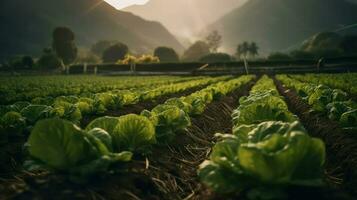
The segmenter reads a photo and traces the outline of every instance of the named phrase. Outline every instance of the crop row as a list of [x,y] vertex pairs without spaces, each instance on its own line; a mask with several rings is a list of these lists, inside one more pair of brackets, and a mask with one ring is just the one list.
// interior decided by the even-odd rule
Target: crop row
[[143,88],[149,89],[157,86],[182,82],[202,79],[206,77],[180,77],[170,76],[150,77],[152,76],[144,77],[111,77],[89,76],[38,76],[34,77],[16,77],[2,78],[0,81],[0,104],[9,104],[18,101],[28,101],[37,102],[42,98],[48,98],[46,97],[54,98],[60,96],[78,95],[85,96],[95,93],[100,93],[112,90],[140,89]]
[[198,80],[194,80],[175,84],[164,85],[150,90],[144,90],[141,92],[133,92],[126,90],[120,90],[94,94],[90,97],[64,96],[58,97],[54,99],[45,99],[42,101],[35,104],[32,104],[28,102],[18,102],[11,105],[0,107],[0,131],[3,137],[7,135],[20,135],[26,131],[31,129],[36,122],[42,119],[56,117],[68,120],[78,125],[83,116],[90,115],[94,115],[103,113],[107,110],[116,110],[120,109],[124,106],[147,100],[152,100],[160,96],[181,92],[188,89],[214,83],[225,80],[231,77],[218,77],[216,78],[207,78]]
[[338,122],[345,132],[350,133],[356,132],[357,128],[357,103],[350,99],[348,94],[340,89],[333,89],[327,86],[326,85],[302,82],[293,78],[291,78],[286,75],[280,75],[276,77],[289,88],[294,89],[302,99],[308,103],[311,107],[313,112],[317,112],[324,116],[326,116],[330,119],[334,121]]
[[100,172],[105,172],[112,163],[124,162],[130,160],[133,154],[144,155],[150,153],[151,146],[165,144],[172,142],[177,133],[191,125],[191,117],[202,113],[207,105],[214,100],[218,99],[222,96],[237,89],[252,80],[253,76],[244,76],[231,80],[218,82],[188,96],[177,98],[167,100],[164,104],[158,105],[150,111],[145,110],[139,115],[131,114],[119,117],[101,117],[93,121],[83,130],[78,127],[73,123],[69,121],[57,118],[45,119],[36,123],[29,137],[27,144],[30,159],[26,161],[24,165],[26,169],[33,170],[43,168],[53,171],[65,173],[78,177],[86,177],[92,174]]
[[240,106],[232,113],[233,123],[233,134],[216,134],[220,141],[215,144],[210,155],[209,159],[201,164],[199,170],[199,176],[202,182],[217,192],[232,195],[242,192],[249,198],[254,199],[279,199],[286,196],[284,192],[287,187],[302,186],[306,187],[323,185],[322,175],[325,158],[325,146],[323,141],[309,136],[297,117],[288,110],[288,106],[277,90],[272,79],[264,75],[256,84],[252,89],[249,96],[243,97],[239,100]]
[[293,78],[299,80],[303,82],[307,82],[311,83],[320,84],[326,85],[332,88],[340,89],[345,91],[354,96],[357,96],[357,74],[355,73],[349,73],[347,74],[314,74],[300,75],[296,75],[290,76]]

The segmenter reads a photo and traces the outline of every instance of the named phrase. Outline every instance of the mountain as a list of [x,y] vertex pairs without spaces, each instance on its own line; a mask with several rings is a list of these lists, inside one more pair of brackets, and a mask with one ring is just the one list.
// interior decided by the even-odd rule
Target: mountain
[[144,20],[144,19],[130,13],[117,10],[102,0],[26,0],[2,0],[0,3],[0,22],[2,29],[0,32],[0,57],[17,54],[40,54],[43,48],[51,45],[51,37],[53,29],[58,26],[65,26],[70,28],[76,33],[76,42],[78,46],[88,47],[99,40],[116,40],[127,44],[132,51],[139,52],[145,52],[152,51],[155,47],[164,45],[174,48],[179,52],[183,52],[183,47],[169,31],[158,22]]
[[214,23],[207,27],[206,31],[215,30],[220,30],[223,35],[223,45],[224,49],[229,51],[234,52],[237,44],[243,41],[256,41],[260,47],[262,55],[272,51],[278,51],[285,50],[294,45],[299,44],[306,39],[318,32],[327,31],[331,31],[339,29],[344,26],[357,23],[357,5],[344,0],[249,0],[246,4],[234,10],[221,18]]
[[242,4],[248,0],[220,0],[222,1],[214,0],[150,0],[147,4],[143,5],[136,5],[123,9],[126,11],[128,11],[145,18],[146,19],[154,20],[162,22],[170,31],[174,33],[180,37],[192,37],[199,31],[203,28],[212,23],[218,19],[225,14],[231,11]]

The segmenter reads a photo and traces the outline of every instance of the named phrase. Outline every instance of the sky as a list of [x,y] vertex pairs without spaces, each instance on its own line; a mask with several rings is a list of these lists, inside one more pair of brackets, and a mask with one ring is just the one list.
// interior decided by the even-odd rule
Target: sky
[[113,6],[114,7],[118,9],[122,9],[128,7],[132,5],[142,5],[146,4],[149,0],[104,0]]

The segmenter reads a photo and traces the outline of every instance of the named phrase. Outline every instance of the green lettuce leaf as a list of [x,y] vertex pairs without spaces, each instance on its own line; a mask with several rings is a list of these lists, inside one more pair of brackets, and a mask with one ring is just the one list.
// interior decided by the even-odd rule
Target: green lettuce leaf
[[184,129],[191,125],[190,117],[184,111],[179,108],[175,106],[169,105],[159,105],[154,108],[151,112],[153,115],[157,116],[158,120],[158,122],[156,128],[156,133],[157,139],[159,143],[167,143],[171,142],[174,138],[176,134],[176,132]]
[[88,134],[95,136],[98,139],[105,145],[107,149],[111,152],[113,151],[112,138],[109,133],[104,130],[100,128],[95,128],[89,131],[88,130]]
[[50,170],[68,173],[77,176],[82,176],[86,177],[99,172],[105,172],[111,164],[118,162],[125,162],[131,160],[132,154],[131,152],[112,153],[107,147],[108,144],[102,142],[109,142],[110,138],[109,134],[101,129],[93,129],[88,133],[82,130],[71,122],[57,118],[40,120],[34,127],[28,141],[28,149],[31,159],[26,161],[23,166],[27,169],[32,170],[40,168],[45,168]]
[[118,125],[116,126],[112,135],[114,148],[117,151],[130,150],[128,151],[143,153],[148,153],[148,149],[149,149],[151,145],[156,143],[156,138],[155,129],[152,123],[146,117],[133,114],[130,114],[125,116],[120,117],[119,120]]
[[34,124],[39,120],[51,117],[52,116],[53,108],[49,106],[41,105],[31,105],[26,107],[21,111],[21,115],[24,116],[29,124]]
[[352,127],[350,128],[355,127],[357,127],[357,109],[353,109],[355,110],[351,110],[342,114],[339,123],[340,121],[340,125],[345,128]]
[[26,127],[26,120],[20,113],[14,112],[7,112],[5,115],[0,118],[1,131],[0,131],[4,139],[7,139],[8,136],[22,136]]
[[103,117],[97,118],[87,125],[86,129],[84,130],[89,131],[95,128],[99,128],[103,129],[111,135],[113,135],[115,129],[119,122],[119,118],[117,117],[111,117],[107,116]]

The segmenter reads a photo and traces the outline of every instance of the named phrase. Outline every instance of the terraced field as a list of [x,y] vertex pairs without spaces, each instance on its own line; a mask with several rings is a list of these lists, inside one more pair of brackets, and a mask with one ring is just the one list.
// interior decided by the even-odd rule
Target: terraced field
[[323,74],[287,75],[258,75],[209,77],[205,76],[186,77],[172,76],[111,76],[74,76],[0,77],[0,199],[186,199],[357,199],[357,107],[356,98],[357,74]]

